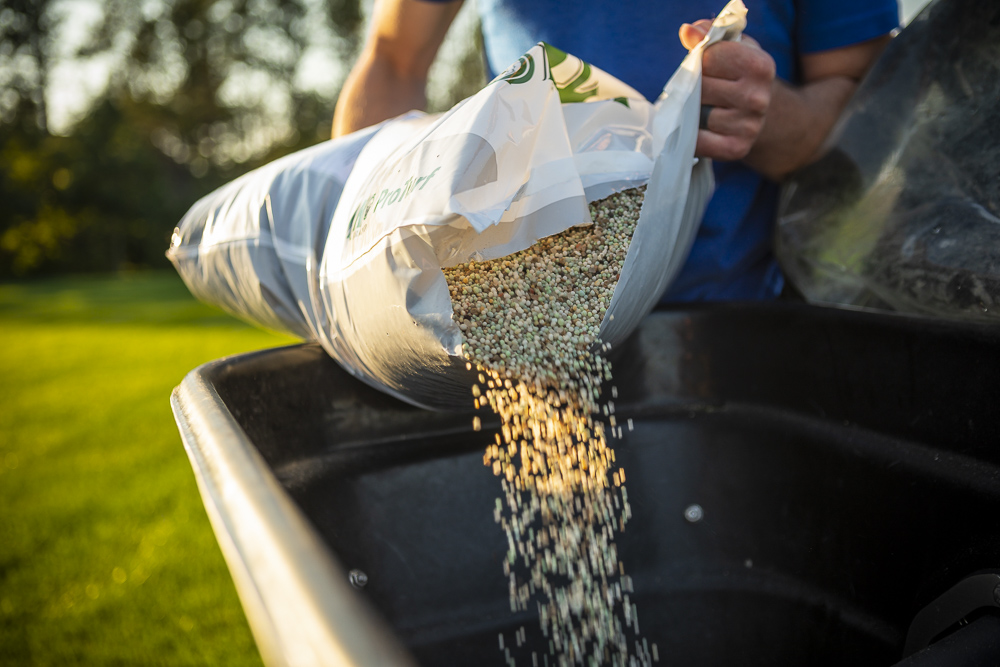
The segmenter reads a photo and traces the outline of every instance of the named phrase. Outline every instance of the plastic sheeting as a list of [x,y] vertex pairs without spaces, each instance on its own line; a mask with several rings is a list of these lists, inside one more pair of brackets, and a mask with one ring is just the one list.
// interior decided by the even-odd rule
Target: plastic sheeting
[[894,39],[852,99],[833,134],[824,158],[795,174],[786,185],[778,218],[777,255],[787,275],[810,302],[879,308],[950,318],[993,321],[1000,319],[1000,25],[1000,4],[973,0],[937,0]]

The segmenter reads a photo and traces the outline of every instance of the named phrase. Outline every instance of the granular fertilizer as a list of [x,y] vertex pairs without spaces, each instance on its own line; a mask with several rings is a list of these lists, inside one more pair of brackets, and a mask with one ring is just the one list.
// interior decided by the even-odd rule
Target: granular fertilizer
[[[640,210],[645,188],[635,188],[590,204],[593,226],[577,227],[544,239],[522,252],[487,262],[471,262],[445,270],[456,319],[464,335],[463,355],[479,372],[479,384],[472,388],[475,408],[487,405],[501,417],[502,428],[484,454],[484,462],[500,478],[504,496],[497,500],[493,519],[505,529],[509,547],[503,566],[509,581],[511,611],[526,611],[534,600],[549,651],[531,654],[532,665],[647,665],[658,658],[657,647],[642,640],[631,581],[619,559],[614,539],[631,517],[625,485],[625,471],[616,465],[614,451],[607,443],[607,434],[621,435],[612,399],[601,405],[601,383],[612,378],[599,337],[600,324],[612,298]],[[528,641],[523,626],[516,631],[513,644],[501,634],[498,639],[508,664],[515,665],[514,650]],[[595,416],[600,410],[607,419],[607,425]]]

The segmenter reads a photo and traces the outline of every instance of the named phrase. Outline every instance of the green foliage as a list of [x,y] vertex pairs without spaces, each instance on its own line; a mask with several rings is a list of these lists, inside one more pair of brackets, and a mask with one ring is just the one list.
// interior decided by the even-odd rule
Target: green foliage
[[19,113],[29,113],[39,128],[46,128],[47,124],[44,90],[45,91],[49,62],[48,54],[51,47],[50,14],[51,0],[6,0],[0,7],[0,120],[7,122],[15,121]]
[[[0,278],[168,266],[163,254],[175,224],[195,200],[250,169],[328,138],[336,99],[336,74],[331,73],[330,86],[321,91],[296,83],[300,65],[307,54],[320,52],[348,66],[357,53],[365,25],[360,0],[104,0],[97,4],[102,14],[71,58],[83,62],[93,59],[112,64],[108,83],[86,115],[61,136],[50,133],[46,102],[51,71],[65,55],[58,47],[66,22],[76,20],[70,4],[52,0],[10,0],[0,5],[0,202]],[[481,42],[467,51],[444,109],[478,90],[484,82]]]
[[0,665],[250,665],[261,664],[229,576],[210,527],[168,405],[169,392],[191,368],[220,356],[290,342],[287,338],[255,330],[193,300],[177,276],[167,272],[119,278],[71,278],[0,286],[0,402],[0,508]]
[[97,271],[129,266],[167,264],[162,257],[172,228],[190,202],[211,183],[194,180],[188,171],[152,148],[135,123],[124,122],[122,111],[107,99],[79,124],[74,135],[66,137],[19,131],[11,125],[0,126],[0,195],[6,203],[0,214],[0,275],[19,275],[47,271]]
[[168,266],[163,256],[173,227],[194,200],[251,168],[327,138],[336,97],[294,87],[296,68],[307,47],[324,48],[350,60],[357,45],[362,17],[359,0],[331,0],[327,3],[305,0],[109,0],[100,4],[104,16],[75,56],[79,59],[102,57],[117,64],[92,110],[64,136],[51,135],[46,121],[45,86],[53,58],[53,37],[69,14],[53,11],[53,3],[19,0],[0,9],[0,198],[6,205],[0,209],[0,278],[44,273],[113,270],[137,266]]

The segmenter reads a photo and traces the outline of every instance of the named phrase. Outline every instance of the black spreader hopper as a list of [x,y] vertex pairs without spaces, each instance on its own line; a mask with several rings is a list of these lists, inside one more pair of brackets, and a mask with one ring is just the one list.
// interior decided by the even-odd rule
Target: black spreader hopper
[[[1000,666],[1000,328],[911,317],[777,303],[656,311],[612,357],[618,423],[634,425],[611,442],[625,471],[633,518],[618,541],[620,557],[633,579],[642,637],[657,647],[661,664],[683,666]],[[492,513],[501,485],[481,460],[499,422],[482,411],[483,431],[473,432],[471,412],[435,413],[405,405],[353,379],[314,345],[301,345],[219,360],[191,372],[171,400],[205,503],[262,653],[268,665],[504,665],[497,634],[504,633],[519,665],[542,664],[549,648],[532,613],[511,614],[502,562],[508,544]],[[514,630],[525,626],[525,646],[513,647]]]

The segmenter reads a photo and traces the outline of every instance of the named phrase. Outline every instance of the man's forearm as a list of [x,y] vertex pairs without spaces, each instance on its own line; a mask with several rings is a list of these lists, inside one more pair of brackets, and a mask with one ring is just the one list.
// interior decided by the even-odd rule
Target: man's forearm
[[776,79],[771,88],[771,100],[759,135],[745,158],[744,162],[770,179],[778,181],[791,172],[817,159],[828,135],[864,76],[889,42],[890,36],[884,36],[838,49],[802,56],[800,62],[804,83],[796,87]]
[[811,162],[816,158],[826,138],[857,86],[857,80],[842,76],[835,76],[798,87],[794,87],[777,79],[772,86],[771,100],[760,135],[744,160],[748,165],[771,180],[779,181],[790,172]]
[[343,87],[337,102],[333,121],[332,136],[338,137],[375,124],[414,109],[424,109],[426,104],[424,80],[397,74],[391,66],[377,58],[363,55]]
[[462,5],[460,0],[444,2],[425,2],[418,0],[378,0],[374,6],[373,24],[361,56],[349,76],[336,105],[332,134],[336,137],[367,127],[414,109],[424,110],[426,104],[425,89],[428,71],[451,23]]
[[[699,132],[696,155],[724,161],[740,160],[766,177],[776,181],[817,158],[822,145],[862,78],[888,43],[889,34],[844,47],[800,56],[799,65],[803,83],[796,87],[775,78],[775,62],[751,37],[745,36],[741,42],[721,42],[705,50],[702,62],[702,104],[710,109]],[[703,19],[691,24],[683,24],[678,32],[682,43],[689,51],[698,44],[711,27],[711,21]]]

